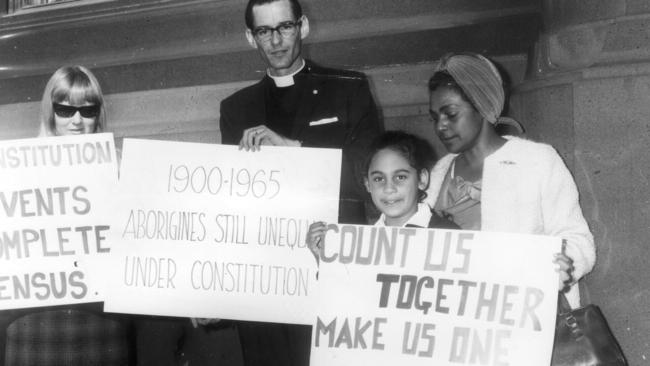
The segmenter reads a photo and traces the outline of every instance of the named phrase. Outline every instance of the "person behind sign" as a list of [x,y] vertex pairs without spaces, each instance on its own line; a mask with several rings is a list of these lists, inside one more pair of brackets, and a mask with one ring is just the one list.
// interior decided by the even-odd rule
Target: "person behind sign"
[[245,11],[246,37],[250,46],[256,49],[267,67],[265,76],[257,83],[238,91],[220,102],[220,130],[223,144],[238,144],[241,149],[257,151],[263,145],[328,148],[342,149],[342,155],[339,208],[339,222],[365,224],[367,220],[363,195],[363,188],[357,178],[370,141],[383,131],[367,77],[360,72],[326,68],[302,57],[302,42],[309,36],[310,26],[298,0],[249,0]]
[[[112,365],[119,366],[135,364],[135,352],[132,323],[127,316],[103,313],[103,303],[87,303],[85,304],[45,307],[3,311],[2,316],[9,325],[5,334],[6,344],[2,344],[1,348],[5,354],[3,358],[5,365],[36,365],[40,366],[81,365]],[[93,133],[103,131],[106,125],[103,95],[97,79],[88,69],[82,66],[66,66],[57,70],[48,81],[42,98],[40,136],[61,136]]]
[[[372,201],[381,214],[374,226],[381,226],[433,228],[446,229],[460,229],[457,225],[434,212],[424,201],[427,195],[426,190],[429,184],[429,168],[435,161],[435,153],[432,147],[427,141],[408,133],[400,131],[388,131],[374,139],[370,147],[370,152],[366,158],[364,184],[371,197]],[[318,260],[320,253],[324,246],[324,237],[327,230],[327,224],[323,222],[312,223],[306,236],[307,245]]]
[[498,122],[504,105],[504,89],[500,75],[493,63],[479,54],[450,54],[438,61],[434,75],[429,79],[430,113],[437,136],[450,153],[437,162],[431,171],[431,180],[426,201],[437,213],[449,217],[463,229],[548,235],[562,237],[566,249],[555,256],[554,261],[558,266],[560,289],[568,291],[567,297],[573,306],[579,305],[579,295],[576,282],[593,268],[596,258],[593,237],[583,216],[579,203],[578,191],[572,176],[559,155],[551,146],[514,137],[500,137],[493,126]]
[[104,131],[106,124],[106,115],[101,88],[95,76],[86,68],[82,66],[66,66],[57,70],[50,78],[46,85],[41,104],[41,119],[39,137],[95,133]]
[[[383,130],[366,76],[360,72],[326,68],[302,57],[302,42],[309,35],[310,24],[298,0],[248,0],[244,16],[246,26],[245,35],[249,45],[257,51],[266,66],[266,75],[257,83],[238,91],[220,103],[220,130],[223,144],[238,144],[241,149],[257,151],[263,145],[328,148],[342,149],[339,207],[339,222],[363,223],[367,221],[362,186],[355,178],[370,141]],[[237,321],[246,366],[293,365],[307,365],[309,360],[311,327],[303,325],[289,325]]]

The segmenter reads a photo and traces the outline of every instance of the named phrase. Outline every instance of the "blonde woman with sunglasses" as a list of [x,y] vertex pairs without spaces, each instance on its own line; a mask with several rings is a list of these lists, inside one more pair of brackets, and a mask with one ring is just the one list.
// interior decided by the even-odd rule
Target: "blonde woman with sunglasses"
[[[10,324],[4,329],[0,329],[4,334],[6,341],[0,347],[5,354],[0,359],[6,365],[33,365],[44,366],[67,365],[135,365],[134,327],[130,317],[122,314],[103,313],[103,303],[87,303],[82,304],[11,310],[0,312],[1,323]],[[66,66],[57,70],[47,82],[41,104],[41,122],[39,136],[60,136],[103,132],[106,126],[106,119],[102,92],[96,77],[84,66]]]

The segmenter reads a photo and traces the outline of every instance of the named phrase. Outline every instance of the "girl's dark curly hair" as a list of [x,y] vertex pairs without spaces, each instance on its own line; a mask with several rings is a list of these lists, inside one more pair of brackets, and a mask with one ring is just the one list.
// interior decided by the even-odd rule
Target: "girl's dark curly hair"
[[[378,151],[386,149],[390,149],[402,155],[416,171],[418,175],[424,170],[428,170],[432,168],[436,160],[435,151],[428,141],[412,134],[401,131],[388,131],[374,139],[370,146],[369,151],[364,163],[364,174],[367,178],[370,163]],[[425,191],[428,187],[428,183],[424,190],[419,190],[418,201],[422,202],[427,196]]]

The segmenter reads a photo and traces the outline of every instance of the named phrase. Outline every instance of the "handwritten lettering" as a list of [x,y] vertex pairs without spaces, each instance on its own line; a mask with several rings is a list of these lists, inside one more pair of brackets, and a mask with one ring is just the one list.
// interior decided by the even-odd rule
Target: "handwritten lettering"
[[171,258],[137,257],[130,257],[125,257],[124,274],[124,282],[125,286],[140,287],[171,288],[176,288],[174,281],[177,269],[176,262]]
[[[101,253],[108,253],[110,249],[102,245],[105,240],[105,232],[109,230],[109,226],[101,225],[95,226],[64,227],[47,230],[45,229],[23,229],[0,233],[0,260],[8,260],[39,256],[46,257],[53,257],[80,254]],[[78,249],[75,249],[70,245],[76,245]]]
[[43,167],[51,166],[53,167],[112,163],[112,155],[111,144],[108,140],[104,142],[88,142],[77,144],[68,143],[60,144],[0,147],[0,169],[14,168]]
[[454,327],[452,335],[452,344],[450,352],[449,361],[453,363],[476,365],[507,366],[510,364],[502,359],[507,356],[508,348],[506,342],[511,336],[511,331],[506,329],[491,329],[481,330],[463,327]]
[[217,232],[215,233],[214,242],[219,243],[248,244],[248,241],[246,237],[246,216],[242,215],[218,214],[215,218],[215,222],[217,226]]
[[340,237],[340,246],[336,248],[326,245],[325,250],[321,252],[321,260],[327,263],[338,261],[345,264],[352,263],[365,265],[374,264],[372,265],[382,264],[395,265],[396,259],[400,259],[398,265],[403,267],[405,265],[406,257],[410,240],[416,233],[415,229],[409,228],[370,227],[354,226],[348,225],[339,227],[333,224],[327,227]]
[[203,241],[206,235],[206,231],[204,222],[205,218],[205,214],[201,212],[183,211],[143,210],[130,210],[126,225],[122,233],[122,238],[141,239],[171,240],[188,241]]
[[[435,346],[435,337],[433,333],[436,325],[427,323],[415,323],[414,327],[411,322],[405,322],[404,327],[402,351],[403,354],[416,355],[420,357],[432,357]],[[421,349],[421,339],[424,344],[424,349]]]
[[170,165],[167,180],[167,191],[177,193],[192,192],[198,194],[205,194],[216,195],[223,194],[233,197],[248,197],[272,199],[280,193],[281,186],[280,181],[280,171],[276,170],[267,171],[262,169],[250,171],[246,169],[242,169],[198,166],[194,167],[183,165]]
[[[381,330],[382,325],[387,322],[387,318],[375,318],[372,320],[368,320],[358,317],[351,319],[346,318],[340,319],[334,318],[327,325],[318,316],[315,331],[315,347],[321,347],[321,336],[327,336],[327,348],[339,348],[344,347],[350,349],[354,348],[359,349],[367,349],[370,344],[370,349],[377,350],[383,350],[385,346],[381,341],[383,334]],[[366,332],[372,328],[370,342],[366,342]]]
[[47,273],[39,272],[21,275],[4,276],[0,276],[0,301],[7,300],[35,299],[39,300],[60,299],[69,296],[75,299],[83,299],[89,290],[84,282],[84,274],[79,271],[74,271],[69,273],[64,272],[54,273]]
[[[430,309],[437,313],[469,317],[475,319],[523,328],[527,326],[536,331],[541,331],[541,325],[537,311],[543,299],[543,292],[537,288],[525,287],[521,292],[519,287],[510,285],[469,282],[461,280],[454,280],[442,278],[437,280],[428,276],[419,277],[411,275],[385,274],[379,273],[375,280],[381,284],[379,303],[379,308],[386,308],[390,306],[406,310],[415,308],[427,315]],[[444,302],[449,298],[459,299],[458,307],[452,308]],[[518,322],[512,317],[512,313],[519,314]],[[468,308],[473,311],[469,313]],[[393,291],[396,287],[397,292]]]
[[259,245],[287,247],[293,249],[297,247],[302,248],[306,247],[305,236],[309,228],[309,221],[292,218],[276,217],[260,217],[259,222],[257,239]]
[[309,296],[309,282],[310,276],[308,268],[283,267],[281,266],[246,263],[203,261],[193,261],[190,273],[192,287],[196,290],[247,293],[268,295]]
[[56,187],[41,189],[30,189],[8,192],[0,192],[0,205],[2,209],[0,213],[7,217],[29,217],[73,214],[80,215],[86,215],[90,210],[91,206],[89,201],[86,196],[88,189],[83,186],[76,186],[72,188],[68,187]]

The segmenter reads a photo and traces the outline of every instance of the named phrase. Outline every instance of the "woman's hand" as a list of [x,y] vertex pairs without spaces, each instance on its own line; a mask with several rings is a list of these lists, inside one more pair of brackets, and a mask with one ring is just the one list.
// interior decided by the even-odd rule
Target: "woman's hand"
[[306,242],[307,246],[311,251],[315,257],[318,263],[321,251],[322,252],[324,246],[325,236],[327,229],[327,224],[321,221],[319,221],[311,224],[308,232],[306,236]]
[[558,265],[556,270],[559,274],[559,291],[563,291],[569,286],[573,283],[573,278],[572,274],[574,270],[573,261],[570,257],[563,253],[556,253],[553,262]]
[[287,146],[301,146],[300,142],[296,140],[292,140],[281,135],[275,132],[264,125],[259,125],[254,127],[244,130],[242,138],[239,145],[239,149],[242,149],[256,151],[260,150],[260,145]]

